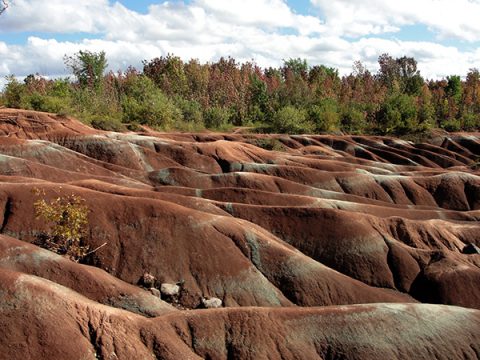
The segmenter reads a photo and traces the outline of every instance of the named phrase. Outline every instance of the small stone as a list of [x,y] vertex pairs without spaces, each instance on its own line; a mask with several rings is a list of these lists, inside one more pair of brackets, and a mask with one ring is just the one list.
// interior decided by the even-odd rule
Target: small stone
[[151,274],[147,272],[145,272],[142,277],[141,280],[142,285],[148,288],[150,288],[154,286],[156,278]]
[[470,243],[466,244],[462,251],[463,254],[480,254],[480,248],[474,244],[473,243]]
[[161,286],[160,291],[161,289],[161,294],[167,296],[175,296],[179,295],[180,291],[180,286],[175,284],[163,283]]
[[208,309],[217,308],[218,308],[222,307],[222,303],[223,304],[221,299],[214,297],[211,297],[207,298],[203,298],[202,301],[203,306]]
[[149,289],[149,290],[152,294],[153,295],[159,298],[161,298],[161,294],[160,290],[157,289],[152,287],[152,288]]

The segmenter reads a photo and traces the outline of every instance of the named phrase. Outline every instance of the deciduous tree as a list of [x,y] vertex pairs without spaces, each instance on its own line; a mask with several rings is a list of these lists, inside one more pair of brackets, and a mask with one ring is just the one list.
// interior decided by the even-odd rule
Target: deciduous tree
[[64,60],[65,65],[70,69],[77,79],[82,87],[87,87],[93,89],[97,89],[100,87],[104,71],[105,71],[108,65],[105,52],[103,51],[97,53],[86,50],[80,50],[80,51],[71,56],[65,55]]

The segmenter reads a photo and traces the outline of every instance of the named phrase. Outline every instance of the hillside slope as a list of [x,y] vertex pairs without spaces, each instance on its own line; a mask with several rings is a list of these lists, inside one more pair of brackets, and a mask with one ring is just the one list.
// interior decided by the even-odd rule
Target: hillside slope
[[[7,334],[0,342],[0,351],[11,359],[130,359],[134,358],[187,359],[327,359],[408,358],[480,358],[480,194],[480,133],[442,134],[421,145],[388,137],[312,135],[303,136],[200,133],[116,133],[94,130],[73,119],[42,113],[0,108],[0,314],[0,326]],[[73,194],[83,197],[90,211],[86,242],[92,249],[107,243],[88,259],[90,266],[78,264],[32,244],[48,224],[35,218],[33,189],[44,191],[46,200]],[[139,286],[144,273],[152,274],[159,283],[181,283],[181,293],[173,306]],[[219,297],[225,309],[200,309],[203,298]]]

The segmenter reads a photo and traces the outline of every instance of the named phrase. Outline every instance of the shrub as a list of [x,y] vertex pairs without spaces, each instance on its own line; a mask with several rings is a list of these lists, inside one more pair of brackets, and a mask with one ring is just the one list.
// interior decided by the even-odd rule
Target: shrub
[[417,111],[415,100],[415,97],[403,94],[394,94],[389,97],[386,100],[379,111],[377,119],[380,132],[384,134],[403,134],[416,131],[418,126]]
[[324,99],[318,104],[314,105],[309,108],[308,114],[310,121],[315,124],[315,130],[318,132],[326,132],[331,131],[338,130],[340,125],[340,115],[338,111],[338,105],[336,101],[332,99]]
[[462,121],[462,128],[467,131],[478,131],[478,130],[480,126],[480,114],[474,114],[468,113],[463,116]]
[[250,108],[247,115],[249,124],[261,123],[265,122],[266,118],[267,118],[266,114],[262,111],[261,107],[257,105],[254,105],[250,107]]
[[140,124],[134,122],[132,123],[123,123],[123,124],[126,128],[128,131],[139,132],[144,130]]
[[27,96],[25,100],[33,110],[54,113],[67,113],[70,108],[70,102],[68,98],[63,98],[52,96],[42,95],[38,93],[34,93],[34,94]]
[[442,128],[449,132],[456,132],[461,130],[461,121],[455,118],[451,118],[453,119],[448,119],[444,121],[441,122],[441,128]]
[[103,116],[93,116],[91,120],[91,125],[93,128],[108,131],[121,132],[125,130],[125,126],[119,120],[115,118],[111,118]]
[[[43,198],[37,200],[34,204],[35,214],[37,219],[42,219],[51,225],[48,232],[40,235],[36,243],[40,246],[57,253],[66,256],[72,260],[77,262],[83,259],[89,253],[89,246],[82,246],[82,240],[88,222],[87,218],[89,210],[85,204],[85,200],[79,196],[73,194],[69,196],[59,197],[53,200],[48,201]],[[34,190],[36,195],[46,195],[37,189]]]
[[215,106],[205,110],[203,116],[206,127],[216,129],[224,128],[229,122],[231,115],[228,109],[219,106]]
[[20,108],[24,107],[24,100],[23,98],[26,92],[25,85],[21,84],[13,75],[6,77],[7,83],[3,92],[3,101],[7,107],[16,108]]
[[269,151],[286,151],[287,148],[280,140],[276,138],[263,138],[255,141],[255,145]]
[[183,119],[181,111],[175,106],[174,102],[165,95],[160,89],[156,87],[152,80],[142,74],[138,76],[132,76],[125,85],[124,93],[121,104],[122,105],[124,122],[135,122],[152,126],[159,127],[166,129],[173,127],[175,122]]
[[272,130],[276,132],[283,133],[294,134],[307,133],[311,133],[314,131],[315,125],[307,119],[307,111],[291,106],[285,106],[277,111],[274,115],[272,121]]
[[63,98],[67,98],[70,97],[71,93],[70,83],[68,78],[63,78],[61,79],[56,79],[52,81],[51,89],[49,89],[48,93],[49,95]]
[[358,109],[352,107],[347,109],[343,111],[341,121],[341,129],[346,132],[352,134],[362,134],[365,129],[366,125],[366,117],[364,112]]
[[189,100],[179,97],[175,97],[175,104],[180,110],[183,116],[183,121],[190,123],[201,124],[203,121],[202,109],[200,104],[194,100]]
[[203,122],[198,123],[182,121],[177,121],[175,125],[175,130],[182,132],[199,132],[205,129]]

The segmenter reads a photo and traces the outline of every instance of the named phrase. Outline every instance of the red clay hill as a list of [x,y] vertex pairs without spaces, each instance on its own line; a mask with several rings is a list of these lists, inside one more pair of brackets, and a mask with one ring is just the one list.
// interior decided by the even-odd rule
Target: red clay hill
[[[216,133],[117,133],[94,130],[73,119],[45,113],[0,108],[0,357],[7,359],[433,359],[480,359],[480,133],[437,134],[424,143],[374,136],[220,134]],[[89,208],[86,244],[93,249],[105,244],[80,264],[33,244],[49,225],[35,217],[33,188],[44,193],[45,200],[77,194]]]

